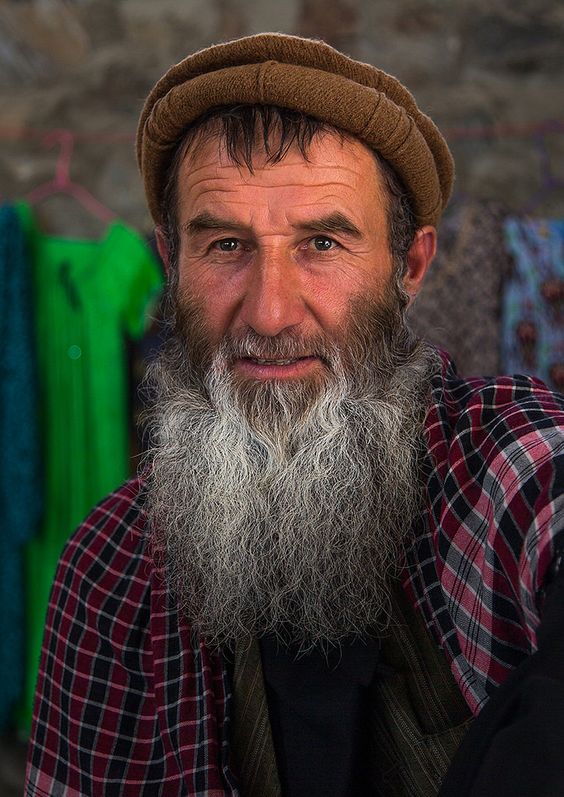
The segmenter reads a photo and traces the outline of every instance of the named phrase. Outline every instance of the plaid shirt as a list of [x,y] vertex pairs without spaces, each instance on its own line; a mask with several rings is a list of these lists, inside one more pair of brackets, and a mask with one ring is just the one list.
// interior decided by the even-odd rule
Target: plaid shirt
[[[48,612],[28,766],[26,794],[62,797],[237,796],[239,792],[229,765],[230,684],[221,656],[212,654],[183,621],[168,598],[163,579],[148,550],[143,507],[143,483],[134,479],[100,504],[69,541],[58,568]],[[460,380],[445,356],[443,373],[433,381],[433,398],[426,422],[428,450],[425,460],[426,506],[407,554],[404,586],[443,650],[469,706],[476,714],[508,673],[536,649],[536,634],[542,607],[543,582],[563,538],[564,520],[564,399],[548,391],[542,383],[527,377]]]

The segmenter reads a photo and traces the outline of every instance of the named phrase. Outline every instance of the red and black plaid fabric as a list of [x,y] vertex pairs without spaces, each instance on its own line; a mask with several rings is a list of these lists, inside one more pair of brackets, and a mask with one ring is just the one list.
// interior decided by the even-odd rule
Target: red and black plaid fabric
[[[134,479],[102,502],[73,536],[64,551],[52,591],[40,668],[26,784],[26,795],[66,797],[182,797],[236,797],[239,793],[229,763],[230,686],[227,670],[221,656],[211,654],[181,618],[167,596],[162,576],[148,552],[143,507],[143,483]],[[557,548],[561,548],[564,523],[564,398],[552,394],[540,382],[525,377],[461,380],[445,357],[443,372],[433,382],[433,401],[427,419],[428,452],[425,458],[426,510],[418,522],[407,556],[405,587],[447,657],[468,704],[476,714],[496,686],[536,648],[536,631],[541,617],[543,583]]]
[[460,379],[445,354],[443,377],[434,382],[432,403],[426,422],[428,453],[426,464],[426,511],[420,520],[410,549],[404,585],[451,664],[452,671],[471,710],[477,714],[493,690],[522,659],[536,650],[536,631],[540,621],[544,579],[558,549],[564,544],[564,396],[552,393],[541,381],[526,376]]
[[226,671],[218,656],[211,655],[168,604],[163,581],[147,551],[142,504],[143,485],[135,479],[102,502],[69,541],[61,559],[50,600],[38,684],[25,794],[46,797],[180,797],[184,795],[219,797],[238,794],[227,764],[227,723],[229,696]]

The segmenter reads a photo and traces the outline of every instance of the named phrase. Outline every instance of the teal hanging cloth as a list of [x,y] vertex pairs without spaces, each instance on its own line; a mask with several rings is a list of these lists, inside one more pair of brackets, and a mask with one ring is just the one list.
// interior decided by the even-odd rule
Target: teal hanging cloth
[[7,729],[13,720],[12,713],[22,693],[24,680],[25,642],[25,590],[23,580],[23,547],[37,532],[41,508],[40,454],[38,428],[35,354],[35,338],[33,326],[31,267],[27,254],[26,238],[17,212],[11,205],[2,205],[0,211],[0,527],[0,731]]

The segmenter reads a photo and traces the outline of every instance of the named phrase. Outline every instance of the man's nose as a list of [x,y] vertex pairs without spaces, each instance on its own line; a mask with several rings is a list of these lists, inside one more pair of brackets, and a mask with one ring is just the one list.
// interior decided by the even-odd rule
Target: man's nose
[[299,325],[304,320],[305,308],[298,265],[292,261],[291,257],[275,253],[265,254],[257,257],[250,272],[241,309],[241,320],[258,334],[267,337],[274,337],[285,329]]

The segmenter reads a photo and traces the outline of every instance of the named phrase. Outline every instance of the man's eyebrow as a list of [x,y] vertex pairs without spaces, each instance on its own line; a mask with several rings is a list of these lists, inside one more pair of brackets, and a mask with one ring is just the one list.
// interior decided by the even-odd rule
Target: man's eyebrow
[[[340,212],[334,212],[318,218],[313,219],[294,225],[295,229],[311,232],[331,234],[340,233],[356,238],[362,238],[362,231],[346,216]],[[231,219],[222,218],[205,211],[195,216],[182,225],[181,229],[192,235],[211,230],[248,230],[247,226]]]
[[295,225],[296,229],[330,234],[333,233],[339,233],[348,235],[354,238],[362,238],[363,235],[360,229],[346,216],[340,212],[333,212],[333,213]]
[[195,235],[208,230],[242,230],[247,229],[245,226],[233,220],[220,218],[208,212],[203,212],[198,214],[181,225],[181,229],[191,235]]

